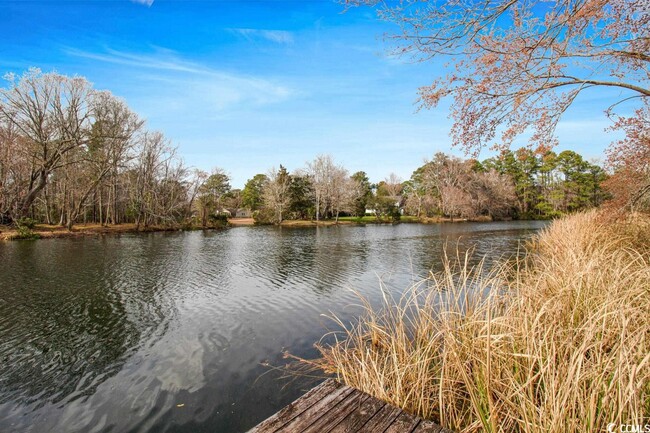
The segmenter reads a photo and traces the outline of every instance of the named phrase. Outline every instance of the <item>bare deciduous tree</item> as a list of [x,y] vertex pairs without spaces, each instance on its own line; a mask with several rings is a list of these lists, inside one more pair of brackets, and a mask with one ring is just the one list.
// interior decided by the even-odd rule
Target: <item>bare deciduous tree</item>
[[307,163],[307,171],[310,175],[314,191],[315,206],[316,214],[316,221],[319,221],[321,216],[326,210],[328,205],[327,201],[330,194],[330,186],[332,175],[334,168],[334,163],[330,155],[319,155],[312,161]]
[[31,69],[21,76],[7,75],[8,86],[0,90],[0,223],[18,222],[26,216],[48,223],[57,222],[70,228],[79,220],[115,224],[127,221],[146,226],[153,224],[176,224],[190,217],[192,205],[198,193],[199,176],[190,179],[189,172],[162,133],[144,131],[144,123],[125,103],[108,92],[95,90],[85,79]]
[[335,222],[338,223],[340,212],[352,212],[354,206],[354,202],[360,192],[359,193],[358,183],[349,177],[348,171],[343,166],[334,166],[331,173],[330,186],[330,204],[332,212],[335,218]]
[[[76,173],[81,174],[77,180],[86,187],[80,191],[71,204],[71,212],[68,218],[69,229],[82,212],[87,200],[109,173],[118,171],[118,164],[126,164],[131,157],[129,153],[135,145],[134,135],[141,129],[144,123],[136,114],[132,112],[124,102],[116,98],[108,92],[94,92],[90,99],[90,107],[93,121],[89,134],[87,145],[82,148],[77,163]],[[115,198],[115,183],[110,190]]]
[[403,188],[403,180],[398,176],[394,173],[390,173],[388,177],[384,181],[384,187],[389,196],[393,197],[397,197],[401,195]]
[[88,131],[90,126],[92,111],[89,102],[92,92],[91,84],[82,77],[69,77],[53,73],[42,74],[39,69],[31,69],[20,77],[6,75],[10,87],[0,89],[0,116],[4,124],[9,123],[21,137],[24,143],[19,149],[32,162],[32,166],[26,193],[17,207],[17,216],[26,216],[31,205],[46,185],[50,174],[62,165],[64,155],[88,143]]
[[284,214],[290,203],[291,198],[290,194],[291,176],[281,164],[277,171],[274,166],[267,174],[267,181],[264,186],[263,193],[263,200],[267,208],[271,209],[274,213],[276,222],[280,224],[283,220]]

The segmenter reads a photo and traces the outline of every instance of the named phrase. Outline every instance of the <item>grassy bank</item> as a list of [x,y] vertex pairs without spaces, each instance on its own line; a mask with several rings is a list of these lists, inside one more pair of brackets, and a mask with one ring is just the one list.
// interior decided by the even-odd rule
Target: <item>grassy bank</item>
[[[40,239],[57,238],[67,238],[116,234],[156,232],[167,231],[192,230],[202,230],[207,228],[200,226],[150,226],[146,227],[142,226],[138,227],[132,223],[127,223],[116,225],[84,224],[75,225],[71,231],[65,227],[58,225],[37,224],[26,233],[15,227],[9,226],[0,226],[0,240]],[[226,227],[213,226],[206,229],[214,229]]]
[[386,294],[383,309],[373,309],[366,302],[366,312],[357,323],[347,326],[334,345],[318,345],[322,357],[314,362],[315,366],[338,377],[342,381],[421,416],[438,421],[444,426],[466,432],[605,432],[608,424],[643,424],[643,417],[650,415],[650,262],[647,248],[650,231],[647,221],[638,218],[623,224],[606,224],[594,211],[555,221],[527,246],[527,256],[517,263],[502,264],[491,269],[471,268],[463,256],[447,263],[444,271],[412,287],[399,299],[390,299]]
[[318,221],[312,220],[284,220],[279,226],[292,227],[300,227],[323,226],[332,226],[340,224],[343,225],[350,224],[350,221],[344,221],[340,220],[337,222],[334,220],[322,220]]
[[422,221],[414,216],[401,216],[399,220],[395,221],[390,217],[380,217],[365,215],[367,216],[360,217],[352,216],[340,217],[338,221],[345,222],[349,222],[361,224],[390,224],[395,222],[404,223],[417,223]]
[[[453,222],[451,223],[472,222],[490,222],[493,220],[488,217],[480,217],[469,220],[465,219],[454,219],[439,217],[423,218],[419,218],[415,216],[401,216],[399,220],[395,221],[390,217],[365,216],[361,217],[351,216],[339,217],[338,221],[331,219],[327,219],[318,221],[312,220],[284,220],[279,224],[275,224],[280,226],[293,227],[324,226],[366,224],[384,224],[407,223],[435,224]],[[230,225],[235,226],[243,226],[256,225],[254,218],[234,218],[229,220]],[[273,223],[268,223],[268,225],[273,225]]]
[[[65,238],[117,234],[154,232],[167,231],[217,229],[226,227],[225,223],[206,227],[199,225],[154,225],[146,227],[142,226],[138,227],[132,223],[126,223],[117,225],[85,224],[75,224],[72,230],[60,225],[38,224],[27,230],[21,230],[14,226],[0,226],[0,241],[7,240]],[[280,225],[286,227],[307,227],[364,224],[393,223],[390,219],[378,219],[374,216],[366,217],[341,217],[338,222],[334,220],[285,220]],[[232,218],[227,221],[227,226],[252,226],[256,223],[253,218]],[[415,217],[405,216],[399,222],[420,223],[443,222],[440,220],[420,220]]]

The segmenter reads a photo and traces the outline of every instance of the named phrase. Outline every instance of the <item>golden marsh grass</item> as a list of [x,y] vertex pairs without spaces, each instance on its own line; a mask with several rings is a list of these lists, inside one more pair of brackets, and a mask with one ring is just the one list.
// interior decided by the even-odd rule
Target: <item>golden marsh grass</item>
[[611,424],[643,424],[650,415],[650,257],[642,239],[648,239],[648,223],[640,217],[616,224],[608,223],[595,210],[554,221],[528,244],[523,258],[486,269],[481,265],[470,267],[467,256],[446,260],[444,271],[411,287],[397,300],[385,293],[382,308],[374,308],[364,299],[365,312],[356,323],[337,322],[343,329],[333,344],[318,344],[321,358],[309,363],[350,385],[416,414],[463,432],[602,432]]

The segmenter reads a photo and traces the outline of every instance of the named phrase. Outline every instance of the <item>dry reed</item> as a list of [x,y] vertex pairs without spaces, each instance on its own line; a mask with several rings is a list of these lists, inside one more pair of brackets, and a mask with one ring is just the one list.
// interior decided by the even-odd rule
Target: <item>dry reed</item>
[[338,377],[341,381],[416,414],[463,432],[605,432],[608,424],[642,424],[650,414],[650,260],[638,241],[643,231],[647,237],[648,226],[637,221],[614,225],[603,221],[595,211],[555,221],[530,242],[523,259],[486,269],[481,265],[470,267],[467,256],[445,261],[445,270],[410,288],[397,300],[384,293],[383,308],[374,308],[364,299],[365,312],[357,322],[350,324],[338,323],[344,330],[334,344],[318,344],[321,358],[312,362],[319,368]]

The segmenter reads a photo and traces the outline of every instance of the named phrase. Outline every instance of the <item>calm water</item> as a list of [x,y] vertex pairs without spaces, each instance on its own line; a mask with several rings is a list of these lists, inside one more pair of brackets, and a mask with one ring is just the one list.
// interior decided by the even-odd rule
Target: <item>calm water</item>
[[282,380],[279,372],[263,365],[283,366],[282,350],[306,357],[316,356],[312,345],[333,325],[320,315],[332,311],[350,320],[356,313],[351,287],[378,301],[379,278],[393,291],[403,290],[413,279],[439,268],[442,249],[475,248],[477,255],[493,259],[516,252],[521,239],[529,236],[543,224],[534,222],[504,223],[301,228],[239,227],[220,232],[188,232],[0,243],[0,432],[136,432],[163,431],[188,432],[243,432],[270,415],[315,384],[304,379]]

